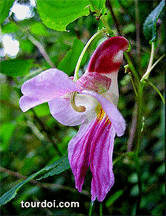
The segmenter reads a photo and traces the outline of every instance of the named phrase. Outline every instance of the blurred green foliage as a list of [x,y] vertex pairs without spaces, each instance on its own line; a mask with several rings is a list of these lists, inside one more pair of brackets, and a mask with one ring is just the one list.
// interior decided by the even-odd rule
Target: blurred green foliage
[[[100,19],[96,19],[94,13],[90,12],[89,16],[82,17],[69,24],[66,32],[59,32],[46,27],[42,22],[35,6],[31,5],[29,1],[18,1],[21,6],[29,6],[31,10],[31,17],[21,20],[17,19],[15,14],[10,12],[10,6],[5,7],[1,21],[2,38],[7,35],[20,42],[19,43],[19,51],[14,57],[4,52],[3,43],[1,46],[1,61],[0,88],[1,94],[0,103],[0,125],[1,123],[0,138],[1,169],[0,177],[1,195],[2,195],[27,177],[37,172],[44,167],[56,161],[60,158],[53,144],[57,145],[63,155],[67,155],[67,146],[69,141],[78,132],[78,127],[66,127],[57,122],[50,114],[47,104],[43,104],[25,113],[22,112],[19,107],[19,99],[21,95],[20,87],[25,80],[31,78],[45,69],[50,68],[48,61],[43,56],[40,49],[43,48],[50,58],[51,62],[72,77],[75,66],[83,46],[88,40],[103,24]],[[140,215],[164,215],[164,210],[165,184],[164,180],[165,168],[164,164],[165,148],[165,142],[164,138],[165,128],[165,119],[164,112],[165,108],[159,96],[153,88],[147,83],[144,92],[144,116],[142,128],[142,139],[139,156],[141,165],[141,181],[142,193],[140,209]],[[74,188],[75,184],[72,172],[68,169],[62,173],[45,178],[38,181],[31,181],[22,187],[15,198],[3,206],[1,206],[2,211],[2,215],[47,215],[88,214],[90,202],[90,187],[91,175],[90,171],[87,173],[82,193],[80,193]],[[133,158],[129,156],[118,159],[121,154],[126,152],[129,147],[135,144],[131,140],[136,108],[134,91],[132,85],[130,73],[124,73],[125,59],[119,71],[119,78],[120,98],[118,107],[125,119],[127,124],[127,129],[125,135],[115,139],[114,156],[114,161],[118,161],[114,164],[115,184],[103,202],[103,215],[135,215],[138,192],[138,177],[136,172]],[[120,30],[122,35],[128,39],[131,45],[130,55],[133,63],[139,72],[140,78],[145,72],[149,63],[150,51],[150,45],[143,33],[143,24],[150,13],[161,2],[157,0],[149,1],[138,1],[138,6],[135,0],[111,0],[110,2]],[[24,202],[29,201],[76,201],[80,203],[80,208],[22,208],[20,204],[23,199]],[[155,51],[154,62],[165,52],[164,40],[165,42],[164,17],[163,11],[157,21],[157,39],[155,43]],[[164,83],[165,74],[164,73],[165,67],[163,59],[152,71],[149,79],[160,91],[164,95],[165,88]],[[85,71],[90,56],[101,41],[104,38],[100,35],[92,42],[82,63],[80,73]],[[107,7],[107,12],[106,19],[113,30],[117,29],[109,7]],[[93,210],[93,214],[99,215],[100,203],[96,201]],[[139,12],[139,26],[135,11]],[[140,44],[138,41],[138,29],[140,36]],[[1,1],[2,6],[5,1]]]

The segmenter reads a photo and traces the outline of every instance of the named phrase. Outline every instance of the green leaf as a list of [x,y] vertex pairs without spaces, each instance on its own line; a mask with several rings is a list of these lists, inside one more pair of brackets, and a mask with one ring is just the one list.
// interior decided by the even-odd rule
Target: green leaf
[[2,32],[5,33],[11,33],[18,32],[19,31],[19,27],[15,24],[17,23],[10,23],[12,22],[8,23],[3,26],[2,27]]
[[[63,59],[58,66],[58,69],[63,71],[69,75],[71,75],[75,68],[79,57],[84,47],[84,45],[80,40],[76,39],[75,38],[73,44],[72,48],[66,55]],[[83,65],[85,61],[87,56],[85,54],[82,62],[82,66]]]
[[123,190],[120,190],[116,192],[107,200],[106,205],[108,207],[114,203],[123,193]]
[[[58,166],[57,166],[53,169],[47,173],[43,176],[38,179],[39,180],[43,179],[44,178],[48,178],[46,177],[53,176],[59,174],[64,171],[70,168],[70,165],[67,157],[63,158],[62,158],[58,160]],[[56,163],[57,162],[55,162],[54,167]]]
[[[67,156],[66,154],[65,156],[61,158],[53,163],[49,165],[37,172],[31,175],[30,177],[16,185],[2,196],[1,198],[0,196],[0,206],[5,204],[15,197],[20,188],[31,180],[38,176],[40,173],[40,175],[45,172],[47,171],[49,174],[51,170],[55,170],[50,174],[52,175],[47,174],[47,177],[50,176],[57,174],[58,174],[70,168]],[[39,179],[46,178],[46,175],[43,175],[45,176]]]
[[14,122],[8,122],[10,123],[5,123],[1,125],[0,136],[1,140],[2,140],[0,148],[0,151],[4,151],[7,150],[12,134],[13,134],[16,127],[16,123]]
[[30,69],[33,65],[33,61],[35,60],[31,59],[29,60],[17,59],[11,59],[9,60],[5,60],[0,63],[1,73],[5,74],[12,77],[22,76],[28,73]]
[[49,34],[49,33],[44,25],[40,22],[36,22],[34,23],[30,26],[30,30],[32,34],[33,35],[48,36]]
[[46,116],[50,114],[49,108],[47,103],[44,103],[39,105],[35,107],[34,108],[35,112],[38,117],[42,117]]
[[158,6],[152,11],[145,21],[144,26],[143,24],[143,29],[145,37],[150,41],[152,42],[156,41],[156,26],[157,20],[165,5],[165,0],[162,0]]
[[[106,0],[89,0],[91,4],[90,7],[93,12],[100,13],[101,12],[102,13],[103,12],[105,8],[105,4]],[[99,13],[98,15],[100,15]]]
[[12,6],[15,0],[1,0],[0,3],[0,23],[4,23],[2,22],[8,17],[10,10],[10,9]]
[[33,43],[28,40],[22,40],[20,44],[20,47],[21,51],[26,52],[30,54],[33,52],[34,46],[35,45],[31,44]]
[[90,3],[89,4],[89,0],[80,1],[76,0],[52,0],[48,1],[48,0],[45,1],[41,0],[37,0],[37,9],[41,19],[46,26],[52,29],[59,31],[66,31],[66,26],[70,23],[74,21],[78,18],[84,16],[88,16],[89,14],[89,8],[87,7]]
[[135,25],[132,23],[125,25],[123,29],[123,33],[126,34],[130,33],[135,31]]

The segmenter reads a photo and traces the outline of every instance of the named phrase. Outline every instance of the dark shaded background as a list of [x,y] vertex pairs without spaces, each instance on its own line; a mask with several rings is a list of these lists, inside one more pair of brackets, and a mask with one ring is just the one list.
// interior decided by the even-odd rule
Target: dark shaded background
[[[1,194],[3,194],[21,181],[24,176],[29,176],[53,161],[57,160],[59,157],[48,137],[48,133],[52,138],[64,155],[67,153],[67,146],[70,139],[76,134],[78,127],[66,127],[57,122],[50,114],[47,104],[41,105],[25,113],[20,110],[18,102],[21,95],[20,86],[24,79],[24,76],[15,78],[0,74],[1,96],[1,113],[0,117],[1,125],[0,137],[1,145],[0,149],[1,159],[1,166],[6,169],[1,169],[0,178]],[[98,27],[102,27],[101,21],[96,19],[92,13],[87,17],[83,17],[70,24],[67,28],[70,32],[59,32],[49,29],[43,25],[37,12],[35,7],[30,6],[33,11],[33,17],[19,21],[13,12],[2,25],[2,34],[11,36],[19,41],[19,51],[16,56],[2,55],[0,60],[20,58],[25,60],[34,59],[34,64],[30,71],[32,73],[37,70],[43,70],[50,67],[41,54],[39,50],[28,36],[32,36],[43,45],[55,66],[57,67],[66,54],[71,48],[75,38],[79,39],[85,44],[90,37],[97,31]],[[144,90],[144,121],[142,139],[139,156],[141,165],[142,177],[142,189],[143,193],[141,201],[140,215],[164,215],[164,204],[165,190],[164,175],[165,171],[164,160],[165,151],[164,138],[164,106],[159,96],[153,88],[147,84]],[[89,211],[90,199],[90,190],[91,174],[88,170],[83,188],[83,193],[79,193],[75,188],[75,183],[71,170],[68,170],[59,175],[47,178],[42,180],[38,183],[33,181],[27,184],[20,190],[15,198],[2,207],[2,215],[60,215],[74,214],[87,215]],[[139,11],[139,24],[135,17],[136,5],[136,1],[132,0],[112,0],[111,3],[121,34],[128,39],[132,47],[130,53],[133,63],[142,75],[146,71],[148,64],[150,53],[150,47],[149,43],[144,36],[142,30],[144,21],[151,11],[158,5],[160,1],[138,1]],[[115,183],[103,203],[103,214],[116,215],[135,215],[136,205],[138,194],[138,181],[134,163],[130,158],[123,158],[114,164]],[[115,161],[121,153],[125,153],[130,146],[135,144],[129,131],[134,128],[135,112],[136,106],[134,92],[129,74],[124,72],[125,59],[119,71],[119,78],[120,98],[118,107],[125,119],[127,124],[127,129],[124,136],[115,139],[114,156]],[[33,201],[56,200],[57,202],[64,201],[76,201],[80,202],[80,208],[74,208],[52,209],[46,208],[21,208],[20,202],[23,201]],[[162,13],[157,23],[157,29],[158,37],[155,47],[155,53],[154,62],[165,52],[164,41],[165,37],[164,32],[164,14]],[[164,80],[165,76],[164,69],[164,60],[162,60],[154,69],[151,73],[149,80],[164,94]],[[91,43],[89,50],[81,70],[85,71],[90,56],[95,49],[101,37],[101,35]],[[99,215],[100,203],[96,201],[94,207],[93,214]],[[115,30],[114,21],[108,9],[109,25]],[[138,29],[140,33],[140,52],[138,55],[137,41]],[[64,70],[70,77],[74,71],[68,71],[66,63]],[[30,5],[30,1],[17,1],[24,5]],[[64,187],[52,187],[56,184]],[[1,52],[3,47],[1,44]],[[42,130],[44,126],[46,130]]]

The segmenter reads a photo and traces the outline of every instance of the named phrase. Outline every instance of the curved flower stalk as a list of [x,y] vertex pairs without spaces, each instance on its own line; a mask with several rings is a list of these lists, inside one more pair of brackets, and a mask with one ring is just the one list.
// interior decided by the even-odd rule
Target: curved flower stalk
[[113,185],[114,181],[112,158],[115,135],[122,136],[125,131],[125,122],[121,114],[117,109],[118,97],[119,97],[117,80],[118,70],[122,62],[123,56],[123,52],[128,48],[128,41],[123,37],[117,36],[108,39],[98,47],[92,56],[86,71],[79,79],[74,82],[63,72],[57,69],[49,69],[24,83],[21,89],[23,95],[20,99],[20,107],[24,112],[35,106],[48,101],[50,111],[54,118],[62,124],[70,126],[81,125],[77,134],[69,143],[68,148],[68,156],[72,171],[74,175],[75,179],[76,188],[81,192],[84,179],[89,166],[92,173],[91,192],[93,201],[97,198],[100,202],[103,201],[106,195]]

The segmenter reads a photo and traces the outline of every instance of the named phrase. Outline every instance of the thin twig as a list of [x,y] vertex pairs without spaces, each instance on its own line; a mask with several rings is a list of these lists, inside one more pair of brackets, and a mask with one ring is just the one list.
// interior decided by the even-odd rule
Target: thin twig
[[[25,179],[29,178],[16,172],[14,172],[10,170],[0,166],[0,171],[3,172],[4,172],[17,178],[27,180]],[[40,187],[46,188],[50,189],[43,184],[37,181],[32,179],[32,180],[29,181],[30,183],[35,184]]]
[[95,38],[100,34],[106,31],[105,29],[102,29],[100,30],[92,36],[86,44],[82,51],[80,56],[77,62],[74,74],[74,78],[73,81],[76,81],[79,77],[79,70],[81,62],[85,53],[87,49],[90,44],[94,39]]
[[153,83],[148,80],[145,79],[145,81],[151,85],[158,94],[160,97],[163,103],[164,104],[165,104],[165,100],[161,93],[158,89]]
[[37,40],[31,35],[29,35],[28,38],[38,49],[44,58],[51,67],[55,67],[54,63],[52,62],[49,56],[41,43]]
[[154,53],[155,49],[154,48],[154,42],[152,42],[151,47],[151,54],[148,66],[147,70],[148,72],[151,67],[153,63]]
[[129,137],[127,145],[127,152],[130,152],[132,150],[132,146],[134,138],[137,125],[137,105],[136,103],[133,111],[132,120],[131,127],[129,133]]
[[139,70],[140,71],[141,71],[140,68],[141,64],[140,66],[140,30],[139,17],[139,13],[138,0],[135,0],[135,13],[136,21],[135,19],[136,25],[136,48],[137,58],[137,62]]
[[111,14],[114,21],[114,23],[118,33],[118,35],[122,35],[121,32],[118,21],[117,20],[113,11],[111,4],[109,0],[106,0],[106,5],[107,5],[109,9]]
[[38,122],[41,127],[42,131],[44,131],[46,133],[47,137],[52,144],[55,149],[59,155],[60,156],[62,157],[62,154],[57,146],[57,145],[51,135],[52,131],[46,128],[46,127],[43,123],[37,116],[33,109],[32,110],[32,111],[34,115],[35,120]]
[[14,105],[9,101],[2,99],[0,99],[0,103],[13,109],[14,110],[22,111],[20,109],[20,108]]
[[150,68],[149,66],[146,72],[141,79],[141,83],[142,82],[146,79],[148,79],[150,73],[153,69],[159,62],[160,61],[165,57],[165,54],[163,54]]
[[[66,190],[74,193],[78,191],[74,188],[69,188],[71,187],[55,184],[45,183],[41,183],[37,181],[32,179],[32,180],[29,181],[29,183],[34,184],[40,187],[48,189],[52,191],[52,190],[57,189]],[[16,172],[14,172],[10,170],[0,166],[0,171],[3,172],[4,172],[17,178],[27,180],[25,179],[29,178]],[[85,195],[90,197],[90,195],[87,191],[83,190],[81,193]]]

